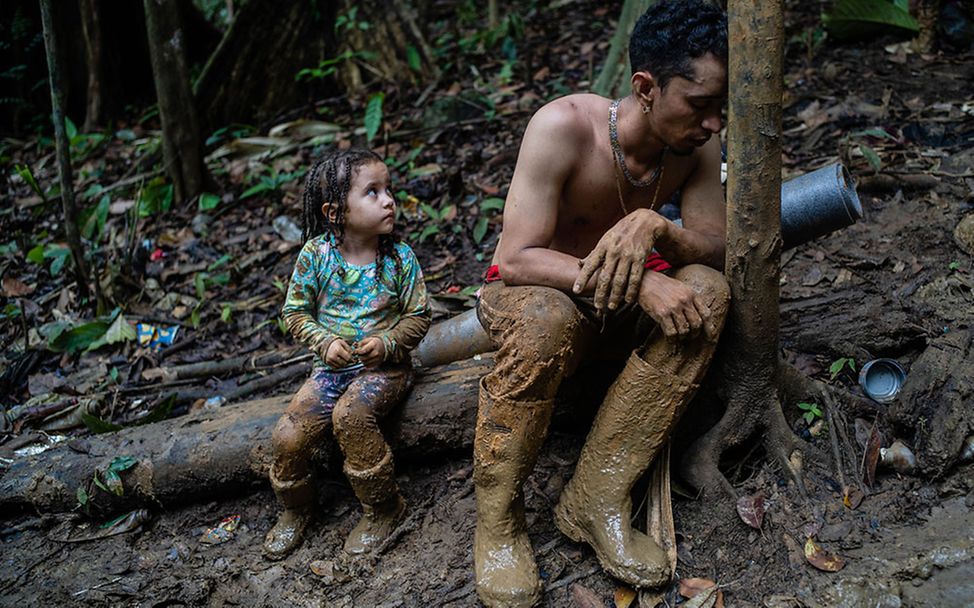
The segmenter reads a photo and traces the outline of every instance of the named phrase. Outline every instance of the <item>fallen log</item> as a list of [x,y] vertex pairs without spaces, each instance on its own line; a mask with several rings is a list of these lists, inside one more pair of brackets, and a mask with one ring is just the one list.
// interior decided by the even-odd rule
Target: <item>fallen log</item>
[[[79,505],[79,487],[88,497],[88,509],[104,514],[146,505],[166,508],[265,485],[270,458],[271,434],[291,395],[284,395],[187,415],[157,423],[88,437],[15,462],[0,478],[0,509],[7,515],[28,509],[44,512],[70,511]],[[399,460],[468,449],[472,445],[479,378],[491,369],[492,359],[485,357],[423,371],[405,404],[384,427]],[[122,497],[105,491],[92,482],[96,471],[103,477],[114,458],[127,455],[138,460],[136,465],[120,473],[123,490]],[[337,449],[325,450],[320,464],[325,471],[340,472]]]

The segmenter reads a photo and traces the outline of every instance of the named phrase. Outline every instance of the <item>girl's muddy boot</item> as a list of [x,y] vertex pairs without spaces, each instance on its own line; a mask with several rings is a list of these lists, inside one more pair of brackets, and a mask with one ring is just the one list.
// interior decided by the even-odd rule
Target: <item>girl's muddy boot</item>
[[272,560],[281,560],[300,546],[307,528],[312,519],[312,511],[315,500],[315,494],[310,476],[293,481],[286,482],[278,480],[274,474],[272,466],[270,476],[271,484],[284,510],[279,517],[277,522],[267,534],[263,546],[264,556]]
[[403,519],[407,505],[400,494],[394,475],[394,468],[391,449],[387,447],[385,455],[379,463],[367,470],[355,470],[345,465],[344,471],[356,495],[363,507],[363,516],[347,538],[343,549],[350,554],[362,554],[370,551],[387,539]]
[[534,466],[549,425],[553,401],[516,402],[491,398],[481,381],[479,406],[474,451],[474,479],[476,495],[477,519],[474,542],[474,559],[477,593],[487,608],[528,608],[536,605],[541,601],[542,590],[531,544],[526,529],[522,486]]
[[635,482],[649,467],[665,443],[672,429],[697,386],[681,378],[660,373],[634,353],[606,395],[581,452],[573,477],[565,488],[555,509],[555,523],[564,534],[576,542],[586,542],[594,549],[601,565],[613,577],[636,587],[656,587],[668,583],[671,576],[671,565],[665,551],[646,535],[631,528],[632,504],[630,493]]

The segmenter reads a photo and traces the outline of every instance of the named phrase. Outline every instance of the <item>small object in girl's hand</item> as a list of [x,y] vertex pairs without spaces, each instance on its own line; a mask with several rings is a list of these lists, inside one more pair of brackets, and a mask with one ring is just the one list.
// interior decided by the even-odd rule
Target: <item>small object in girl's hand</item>
[[230,540],[238,526],[242,516],[238,514],[226,517],[215,527],[207,529],[201,537],[200,542],[207,544],[221,544]]

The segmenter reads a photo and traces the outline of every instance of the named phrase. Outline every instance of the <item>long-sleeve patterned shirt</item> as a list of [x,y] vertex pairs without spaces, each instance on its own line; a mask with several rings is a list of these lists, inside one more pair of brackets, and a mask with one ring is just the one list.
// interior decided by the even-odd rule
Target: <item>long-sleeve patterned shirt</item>
[[[323,235],[309,240],[298,255],[281,315],[291,334],[310,348],[315,355],[315,366],[331,369],[324,361],[328,347],[335,339],[342,338],[353,348],[363,338],[376,336],[382,339],[386,352],[385,361],[402,362],[427,332],[431,321],[431,312],[421,269],[417,257],[408,245],[399,242],[395,247],[402,268],[397,275],[393,260],[383,260],[381,277],[376,277],[376,263],[359,266],[348,263],[328,235]],[[351,369],[362,365],[355,363],[341,369]]]

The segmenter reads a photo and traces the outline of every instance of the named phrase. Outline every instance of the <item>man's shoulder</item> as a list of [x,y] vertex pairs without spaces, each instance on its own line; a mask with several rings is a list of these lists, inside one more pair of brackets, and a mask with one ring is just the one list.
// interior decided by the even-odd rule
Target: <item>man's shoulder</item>
[[531,129],[560,138],[567,137],[575,140],[591,136],[597,118],[607,106],[608,102],[602,97],[592,94],[573,94],[553,100],[540,108],[531,119]]

